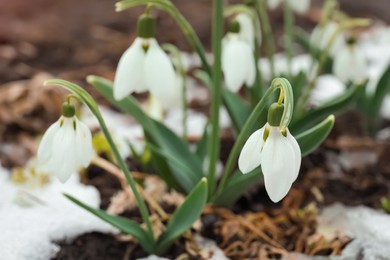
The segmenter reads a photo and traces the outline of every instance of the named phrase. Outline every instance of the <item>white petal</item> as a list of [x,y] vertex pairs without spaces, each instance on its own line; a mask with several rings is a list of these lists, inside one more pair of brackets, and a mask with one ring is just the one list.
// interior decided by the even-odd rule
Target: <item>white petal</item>
[[222,68],[224,75],[226,86],[233,92],[237,92],[240,88],[246,81],[248,78],[248,72],[250,66],[254,66],[253,57],[252,51],[250,46],[244,41],[239,39],[237,35],[229,35],[222,51]]
[[287,128],[287,139],[290,145],[294,152],[295,160],[295,166],[294,175],[291,176],[291,179],[293,183],[297,178],[299,173],[302,159],[301,151],[298,143],[294,137],[294,135],[293,137]]
[[78,154],[77,158],[77,162],[76,164],[77,168],[83,167],[87,167],[89,164],[94,154],[94,152],[92,144],[92,137],[90,129],[82,122],[76,118],[76,138],[75,143],[76,141],[77,154]]
[[245,174],[248,173],[260,165],[260,155],[263,145],[263,139],[264,127],[254,132],[248,139],[244,145],[242,149],[239,157],[238,164],[240,171]]
[[280,5],[281,1],[282,0],[267,0],[267,5],[269,9],[273,10],[275,9]]
[[76,135],[75,131],[73,127],[73,118],[64,118],[64,122],[61,128],[58,130],[53,139],[52,148],[53,153],[51,159],[48,163],[48,167],[51,171],[51,173],[55,174],[58,178],[63,183],[67,181],[71,175],[77,171],[76,159],[77,155],[76,144]]
[[309,10],[310,6],[310,0],[288,0],[288,2],[287,2],[291,8],[291,9],[297,13],[301,14],[305,13]]
[[343,82],[346,83],[350,81],[360,83],[366,79],[367,75],[367,63],[363,53],[357,50],[355,46],[345,46],[335,55],[333,69],[334,74]]
[[52,151],[51,152],[51,147],[53,140],[54,136],[57,132],[60,127],[60,125],[61,117],[60,119],[50,126],[44,134],[40,143],[37,154],[37,157],[40,164],[45,164],[50,158]]
[[253,48],[254,46],[255,34],[254,23],[252,19],[248,14],[244,13],[241,13],[236,16],[236,20],[237,20],[240,26],[239,37],[245,41]]
[[295,174],[296,166],[296,157],[293,149],[289,143],[288,139],[281,134],[278,127],[270,127],[270,133],[264,144],[261,154],[261,167],[263,172],[265,187],[269,196],[273,202],[277,202],[284,198],[290,189],[292,184],[292,179]]
[[177,87],[175,72],[171,61],[167,54],[161,49],[155,39],[151,39],[149,48],[146,55],[145,59],[144,68],[144,75],[146,83],[149,89],[152,93],[159,101],[168,105],[175,101],[180,93]]
[[142,70],[144,62],[145,57],[145,53],[142,47],[143,39],[139,38],[136,38],[133,44],[125,51],[120,60],[117,67],[114,84],[114,97],[116,100],[120,100],[124,98],[130,94],[135,91],[143,91],[145,85]]

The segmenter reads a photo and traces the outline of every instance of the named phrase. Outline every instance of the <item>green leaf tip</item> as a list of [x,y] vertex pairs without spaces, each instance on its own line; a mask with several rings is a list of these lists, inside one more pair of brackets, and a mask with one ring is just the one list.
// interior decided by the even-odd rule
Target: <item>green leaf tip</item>
[[327,119],[328,120],[332,122],[333,124],[335,121],[335,115],[332,114],[328,116]]
[[86,81],[90,84],[92,84],[97,81],[96,80],[97,77],[93,75],[88,75],[86,78]]

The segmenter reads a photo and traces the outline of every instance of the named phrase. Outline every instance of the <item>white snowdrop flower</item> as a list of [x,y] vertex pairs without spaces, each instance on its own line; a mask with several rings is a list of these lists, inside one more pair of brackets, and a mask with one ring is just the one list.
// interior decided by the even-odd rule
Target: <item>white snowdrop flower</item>
[[[323,25],[321,25],[321,24],[315,27],[310,37],[310,45],[315,46],[321,50],[324,50],[327,46],[332,38],[339,28],[338,24],[333,21],[331,21]],[[330,48],[329,53],[331,57],[334,57],[335,53],[341,48],[345,45],[345,38],[344,34],[339,32],[335,39],[334,40],[332,45]]]
[[[256,131],[249,137],[244,146],[239,157],[238,163],[240,171],[245,174],[250,172],[260,165],[263,173],[266,191],[273,202],[277,202],[284,198],[290,189],[293,183],[297,178],[301,163],[301,153],[300,148],[296,140],[290,133],[288,129],[282,131],[279,125],[269,120],[262,128]],[[283,107],[275,103],[270,109],[276,106]]]
[[57,176],[60,181],[64,183],[68,180],[72,173],[77,172],[80,168],[88,166],[94,153],[92,146],[92,138],[90,130],[85,124],[78,120],[75,114],[74,106],[67,103],[65,103],[62,110],[63,114],[57,122],[50,126],[43,136],[38,149],[37,158],[43,169],[49,173]]
[[[301,14],[305,13],[309,10],[310,6],[310,0],[286,0],[290,8],[295,12],[299,14]],[[267,5],[270,10],[273,10],[277,8],[283,1],[284,0],[267,0]]]
[[124,53],[120,59],[117,69],[114,82],[114,98],[119,101],[134,92],[140,92],[149,91],[158,99],[162,102],[168,104],[175,99],[177,94],[175,90],[175,75],[174,68],[170,59],[166,53],[162,50],[154,37],[155,33],[155,19],[146,15],[142,15],[138,22],[138,36],[130,47]]
[[234,29],[230,28],[231,31],[225,36],[223,40],[222,51],[222,70],[224,74],[225,82],[227,88],[233,92],[237,92],[244,83],[249,87],[252,86],[255,80],[256,72],[255,62],[253,52],[251,46],[244,40],[238,35],[239,27],[238,22],[233,22],[238,26]]
[[358,84],[363,82],[367,79],[368,75],[368,66],[366,58],[363,51],[354,43],[356,42],[351,42],[339,50],[336,54],[334,58],[333,69],[333,73],[344,83],[352,82]]

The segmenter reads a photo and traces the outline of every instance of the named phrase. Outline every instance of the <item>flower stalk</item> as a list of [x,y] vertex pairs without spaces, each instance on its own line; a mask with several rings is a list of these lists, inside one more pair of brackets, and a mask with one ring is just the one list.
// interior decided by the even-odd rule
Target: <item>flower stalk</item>
[[264,35],[265,49],[267,56],[269,60],[271,74],[271,78],[275,77],[274,57],[275,49],[274,45],[275,46],[269,17],[267,12],[265,0],[255,0],[255,6],[256,12],[260,20]]
[[219,156],[220,141],[219,134],[219,114],[222,98],[221,93],[222,73],[221,69],[222,63],[221,64],[222,48],[223,26],[223,0],[213,0],[212,42],[212,47],[214,55],[214,61],[212,75],[211,111],[211,124],[210,143],[208,153],[209,154],[208,177],[207,175],[209,191],[209,197],[214,193],[216,182],[216,167]]

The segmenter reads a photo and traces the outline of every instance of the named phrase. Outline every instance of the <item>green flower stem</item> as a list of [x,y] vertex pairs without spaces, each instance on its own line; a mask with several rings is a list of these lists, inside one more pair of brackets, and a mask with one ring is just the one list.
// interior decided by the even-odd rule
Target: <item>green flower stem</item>
[[263,95],[264,91],[262,80],[261,70],[260,69],[258,60],[260,56],[259,49],[259,37],[254,38],[254,51],[253,56],[254,54],[255,65],[256,75],[254,85],[248,88],[247,89],[247,95],[250,101],[252,109],[253,108],[254,108]]
[[268,14],[266,8],[265,0],[255,0],[255,5],[257,14],[261,23],[263,30],[265,45],[265,49],[270,65],[271,77],[274,78],[275,76],[274,57],[275,49],[274,45],[275,47],[272,31]]
[[293,48],[294,36],[293,32],[294,24],[294,15],[292,10],[290,6],[286,1],[284,4],[284,41],[285,55],[287,59],[288,75],[291,80],[292,74],[292,66]]
[[190,23],[189,23],[176,7],[170,0],[125,0],[120,2],[116,3],[116,10],[121,11],[135,6],[144,5],[149,4],[147,5],[152,5],[157,8],[162,9],[169,13],[176,21],[178,25],[179,25],[185,36],[189,42],[198,54],[201,60],[204,70],[211,76],[211,68],[207,61],[205,51],[201,42]]
[[272,97],[272,95],[275,89],[271,87],[267,89],[267,90],[262,98],[252,112],[242,129],[237,138],[229,155],[221,181],[218,188],[218,193],[222,192],[226,185],[231,173],[232,173],[236,164],[236,161],[240,151],[244,143],[248,137],[254,125],[258,119],[261,113],[268,103],[268,99]]
[[162,48],[171,53],[171,54],[177,63],[177,68],[176,68],[182,80],[182,94],[182,101],[181,99],[183,117],[182,120],[183,136],[183,140],[187,142],[187,126],[188,110],[187,97],[186,76],[186,72],[184,67],[182,58],[179,50],[175,45],[171,44],[164,44],[163,43]]
[[210,141],[208,149],[209,160],[207,181],[208,179],[209,197],[214,193],[216,182],[215,178],[216,172],[216,167],[219,156],[220,141],[219,132],[219,113],[222,99],[221,90],[222,82],[221,59],[222,49],[223,25],[223,0],[213,0],[212,42],[212,47],[214,55],[214,61],[212,73],[212,82],[211,105],[211,126]]
[[125,175],[126,179],[130,186],[132,190],[137,203],[139,207],[142,218],[146,225],[149,237],[150,237],[151,241],[155,241],[154,235],[150,218],[146,205],[142,197],[137,189],[136,184],[129,171],[126,164],[120,155],[120,154],[101,114],[95,102],[88,92],[83,89],[77,85],[64,80],[56,79],[45,81],[44,85],[57,85],[65,88],[71,91],[85,104],[86,104],[97,119],[100,125],[101,129],[105,136],[112,150],[115,159],[121,169]]

